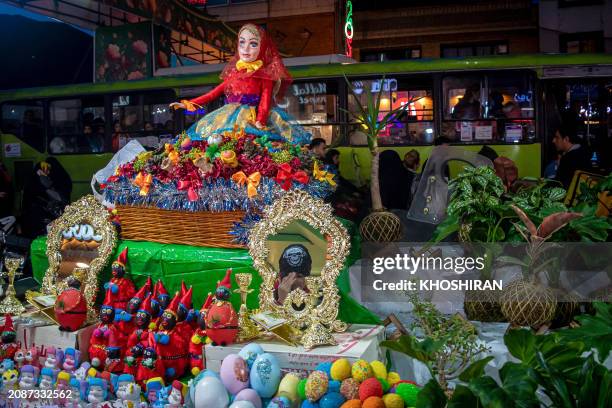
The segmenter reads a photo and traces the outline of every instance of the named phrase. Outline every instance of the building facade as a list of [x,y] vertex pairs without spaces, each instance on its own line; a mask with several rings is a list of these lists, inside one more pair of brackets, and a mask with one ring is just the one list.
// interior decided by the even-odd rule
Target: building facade
[[541,0],[539,7],[539,39],[541,52],[552,53],[599,53],[603,52],[612,53],[612,0]]

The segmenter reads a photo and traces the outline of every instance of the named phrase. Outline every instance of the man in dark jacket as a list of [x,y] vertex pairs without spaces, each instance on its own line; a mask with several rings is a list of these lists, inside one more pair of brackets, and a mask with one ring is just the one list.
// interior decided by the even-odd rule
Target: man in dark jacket
[[563,127],[558,128],[552,141],[556,149],[561,155],[556,175],[556,179],[562,183],[565,189],[569,188],[576,170],[580,170],[587,171],[591,170],[591,155],[588,149],[580,144],[581,140],[571,128]]

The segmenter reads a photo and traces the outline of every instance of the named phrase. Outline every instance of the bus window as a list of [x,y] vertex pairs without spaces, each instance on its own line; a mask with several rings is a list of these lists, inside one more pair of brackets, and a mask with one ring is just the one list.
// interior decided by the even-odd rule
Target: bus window
[[444,106],[443,119],[441,131],[443,136],[455,142],[476,143],[514,143],[531,141],[535,140],[535,133],[533,81],[527,74],[513,72],[508,74],[475,75],[465,76],[448,76],[443,79],[443,96]]
[[[352,80],[352,85],[363,106],[367,105],[365,89],[369,89],[375,99],[381,91],[379,118],[382,119],[389,111],[405,106],[406,114],[400,117],[385,128],[379,135],[379,145],[412,145],[431,144],[434,135],[432,85],[431,81],[399,78],[386,78],[383,83],[381,79],[373,80]],[[360,126],[353,126],[349,133],[350,145],[363,145],[367,144],[367,139]],[[349,95],[349,112],[357,113],[358,109],[353,96]]]
[[98,153],[106,152],[105,139],[105,113],[103,96],[88,97],[51,101],[49,106],[50,120],[49,152],[53,154]]
[[43,118],[44,107],[42,101],[25,101],[21,102],[9,102],[2,105],[2,120],[1,125],[2,133],[11,134],[19,138],[25,143],[43,153],[45,149]]
[[161,143],[168,142],[174,138],[175,132],[174,114],[168,105],[176,99],[172,91],[141,94],[115,95],[112,100],[113,140],[113,150],[115,151],[122,147],[131,139],[137,139],[146,149],[154,149]]
[[284,109],[300,123],[307,130],[311,133],[313,138],[322,138],[326,140],[327,144],[332,144],[340,134],[338,123],[338,114],[337,110],[338,102],[338,84],[337,80],[326,81],[321,79],[320,81],[304,82],[294,82],[287,91],[285,97],[279,101],[278,106],[282,109]]

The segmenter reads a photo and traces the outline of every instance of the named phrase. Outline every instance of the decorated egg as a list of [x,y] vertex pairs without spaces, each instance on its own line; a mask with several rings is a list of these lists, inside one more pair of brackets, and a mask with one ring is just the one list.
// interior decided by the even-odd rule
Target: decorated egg
[[271,353],[263,353],[257,357],[252,366],[250,376],[251,387],[263,398],[269,398],[273,396],[278,388],[281,378],[281,372],[279,364],[276,358]]
[[286,396],[292,403],[298,401],[298,386],[300,379],[295,373],[289,373],[284,376],[279,385],[277,396]]
[[382,386],[378,379],[374,378],[369,378],[360,384],[359,391],[359,400],[364,401],[370,397],[374,396],[378,397],[382,397],[383,393]]
[[386,367],[383,363],[377,360],[370,362],[370,365],[373,372],[375,378],[382,379],[387,379],[387,375],[388,375]]
[[340,393],[348,400],[357,399],[359,398],[359,384],[354,378],[348,378],[342,381],[340,389]]
[[305,389],[306,398],[311,401],[314,402],[318,401],[327,391],[328,387],[328,380],[327,376],[324,372],[320,371],[313,371],[308,377],[306,384],[306,391]]
[[250,388],[246,388],[237,393],[234,398],[234,402],[241,401],[249,402],[256,408],[262,408],[262,403],[261,398],[258,393],[254,390]]
[[348,400],[340,407],[343,408],[361,408],[362,406],[362,404],[360,400],[358,399],[350,399],[352,400]]
[[291,403],[289,399],[285,396],[277,396],[271,400],[267,406],[267,408],[291,408]]
[[374,396],[372,396],[362,402],[362,408],[385,408],[384,402],[383,402],[382,398]]
[[383,402],[385,406],[385,408],[404,408],[404,401],[399,395],[390,393],[392,394],[387,394],[383,396]]
[[305,400],[306,398],[306,392],[305,394],[307,379],[303,379],[299,381],[297,388],[297,393],[300,400]]
[[329,378],[331,378],[330,374],[332,363],[333,362],[322,362],[317,365],[315,369],[317,371],[321,371],[325,373],[328,377]]
[[330,380],[328,386],[328,392],[340,392],[341,382],[336,380]]
[[256,408],[251,402],[244,400],[238,400],[240,401],[235,401],[231,404],[229,408]]
[[347,378],[351,377],[351,365],[348,359],[344,358],[335,361],[332,365],[330,369],[330,377],[334,380],[342,381]]
[[320,399],[319,404],[320,408],[340,408],[346,400],[339,392],[328,392]]
[[351,371],[353,379],[360,383],[373,376],[372,368],[368,362],[362,359],[355,361],[352,367]]
[[220,376],[222,382],[230,394],[234,395],[249,386],[249,371],[247,363],[237,354],[230,354],[223,359],[220,370]]
[[401,383],[396,386],[396,394],[398,395],[403,399],[406,406],[415,406],[418,394],[420,390],[418,386],[407,382],[405,383]]
[[199,408],[224,408],[228,406],[229,402],[229,397],[223,383],[217,378],[213,376],[208,376],[200,379],[193,387],[193,395],[192,395],[195,406]]
[[238,355],[246,361],[248,365],[249,369],[251,369],[252,365],[255,360],[259,355],[264,353],[263,348],[259,344],[255,343],[250,343],[245,346],[239,351]]
[[388,383],[390,387],[392,387],[398,383],[401,379],[400,375],[396,372],[389,372],[387,376],[387,383]]

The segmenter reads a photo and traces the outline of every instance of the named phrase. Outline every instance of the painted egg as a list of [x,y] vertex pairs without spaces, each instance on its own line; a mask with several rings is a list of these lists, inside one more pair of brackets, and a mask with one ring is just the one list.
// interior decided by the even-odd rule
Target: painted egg
[[360,383],[369,378],[373,376],[372,368],[368,362],[361,359],[356,361],[353,365],[351,370],[353,378]]
[[264,353],[263,348],[259,344],[255,343],[249,343],[240,350],[238,354],[242,358],[247,362],[249,369],[251,368],[254,361],[259,355]]
[[387,381],[390,387],[392,387],[398,383],[401,379],[400,375],[396,372],[389,372],[387,376]]
[[358,399],[350,399],[352,400],[348,400],[340,407],[343,408],[361,408],[362,404],[360,400]]
[[374,396],[372,396],[365,400],[362,404],[362,408],[385,408],[384,402],[383,402],[382,398]]
[[215,135],[210,135],[207,139],[208,144],[211,145],[216,145],[222,142],[223,139],[221,135],[217,134],[213,134]]
[[386,367],[383,363],[377,360],[370,362],[370,364],[375,378],[382,379],[387,379],[387,375],[388,375]]
[[317,371],[321,371],[325,373],[328,377],[329,378],[331,378],[330,373],[332,365],[332,362],[322,362],[317,365],[315,369]]
[[228,406],[229,402],[229,397],[223,384],[217,377],[209,376],[201,379],[194,387],[194,391],[193,400],[195,405],[199,408],[224,408]]
[[291,404],[292,405],[290,401],[287,397],[283,396],[279,396],[272,399],[267,406],[267,408],[291,408]]
[[332,365],[330,371],[331,378],[334,380],[342,381],[347,378],[351,377],[351,365],[347,358],[343,358],[335,361]]
[[329,392],[320,399],[319,404],[320,408],[340,408],[345,401],[345,399],[340,393],[336,392]]
[[348,400],[358,399],[359,388],[359,384],[354,378],[348,378],[342,381],[340,389],[340,393]]
[[330,380],[328,386],[328,392],[340,392],[341,384],[341,382],[336,380]]
[[244,401],[249,402],[256,408],[262,408],[262,402],[261,398],[258,393],[254,390],[250,388],[246,388],[237,393],[233,401]]
[[320,371],[313,371],[309,376],[306,383],[306,388],[305,392],[307,399],[313,402],[317,401],[327,392],[328,386],[328,380],[327,376],[324,372]]
[[297,393],[300,400],[304,400],[306,399],[306,395],[305,391],[306,389],[306,385],[307,379],[301,379],[298,384],[297,387]]
[[294,373],[289,373],[284,376],[279,385],[278,392],[277,396],[285,396],[293,403],[299,399],[298,394],[298,385],[301,379]]
[[395,394],[387,394],[383,396],[383,402],[385,406],[385,408],[404,408],[404,401],[399,395]]
[[229,408],[255,408],[255,407],[251,402],[244,400],[239,400],[241,401],[236,401],[231,404]]
[[230,354],[223,359],[220,370],[220,376],[222,382],[230,394],[234,395],[249,386],[249,369],[246,361],[237,354]]
[[250,377],[251,387],[263,398],[269,398],[273,396],[277,390],[281,379],[281,372],[279,364],[276,358],[271,353],[263,353],[256,358],[251,368]]

